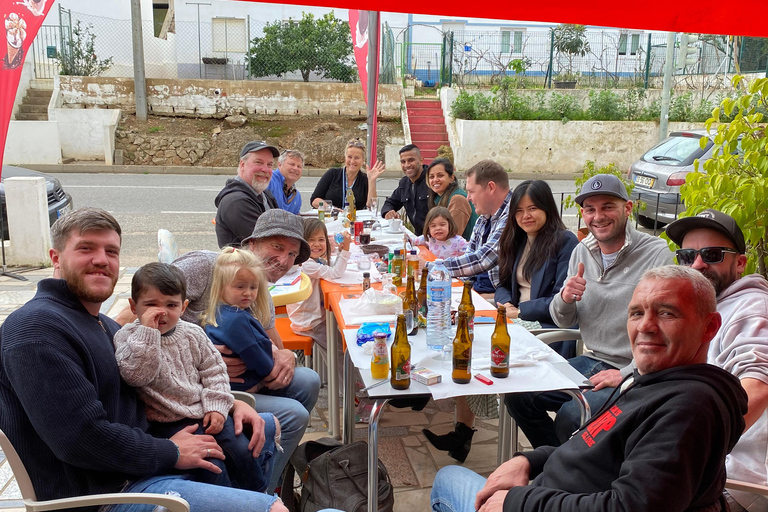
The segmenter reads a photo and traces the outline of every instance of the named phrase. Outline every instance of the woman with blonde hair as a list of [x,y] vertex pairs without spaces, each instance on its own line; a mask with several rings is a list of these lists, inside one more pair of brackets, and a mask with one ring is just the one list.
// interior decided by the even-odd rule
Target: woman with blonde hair
[[384,164],[377,160],[371,169],[366,172],[365,156],[366,152],[364,143],[358,139],[353,139],[347,143],[345,150],[345,165],[341,168],[330,168],[319,180],[311,197],[311,206],[317,209],[321,201],[332,203],[334,207],[343,209],[346,205],[347,192],[351,189],[355,198],[355,205],[358,210],[367,208],[372,198],[376,197],[376,180],[384,172]]

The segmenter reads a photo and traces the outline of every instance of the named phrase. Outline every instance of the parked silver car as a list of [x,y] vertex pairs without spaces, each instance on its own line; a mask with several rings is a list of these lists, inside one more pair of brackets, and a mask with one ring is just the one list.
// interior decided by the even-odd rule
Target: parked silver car
[[[635,184],[631,197],[634,202],[643,201],[646,207],[638,212],[638,222],[646,228],[660,227],[674,220],[685,208],[679,194],[680,186],[685,183],[686,175],[694,170],[694,161],[698,159],[702,163],[711,157],[714,148],[713,137],[709,136],[705,130],[690,130],[692,131],[673,132],[665,139],[650,149],[637,161],[632,164],[628,171],[628,179]],[[702,150],[700,144],[701,138],[708,138],[706,148]]]
[[2,178],[0,181],[0,210],[4,220],[2,236],[4,240],[8,240],[8,234],[7,217],[5,203],[5,188],[2,183],[6,178],[17,177],[41,177],[45,179],[49,217],[49,221],[51,225],[55,222],[57,218],[73,208],[72,196],[64,191],[59,180],[48,175],[35,171],[19,167],[2,165]]

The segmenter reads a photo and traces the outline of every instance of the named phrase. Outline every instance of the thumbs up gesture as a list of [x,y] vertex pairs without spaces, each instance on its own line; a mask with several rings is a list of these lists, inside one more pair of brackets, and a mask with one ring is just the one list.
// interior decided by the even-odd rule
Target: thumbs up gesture
[[585,267],[583,263],[579,263],[578,266],[577,274],[568,279],[561,291],[561,297],[563,301],[569,304],[580,301],[584,293],[586,286],[586,281],[583,276]]

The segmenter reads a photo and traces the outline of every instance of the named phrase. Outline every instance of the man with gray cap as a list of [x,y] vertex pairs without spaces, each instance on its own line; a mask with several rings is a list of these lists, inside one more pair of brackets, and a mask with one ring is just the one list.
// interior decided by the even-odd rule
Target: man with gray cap
[[[632,208],[625,186],[617,176],[606,174],[598,174],[588,179],[575,199],[590,235],[575,247],[569,262],[569,276],[559,294],[550,303],[550,312],[554,321],[559,327],[568,328],[578,324],[586,350],[584,354],[568,360],[571,366],[588,378],[595,387],[584,395],[593,410],[597,410],[623,378],[632,373],[632,356],[627,330],[627,308],[635,287],[647,269],[674,263],[672,254],[664,240],[635,230],[629,220]],[[560,446],[580,425],[580,410],[564,392],[507,394],[506,405],[534,448],[541,446]],[[555,422],[550,418],[547,411],[558,411]]]
[[274,161],[280,154],[277,148],[268,144],[264,141],[253,141],[246,144],[241,151],[237,176],[233,179],[229,179],[214,201],[217,209],[215,230],[219,247],[230,246],[239,246],[244,239],[250,235],[253,227],[261,214],[270,209],[278,207],[276,200],[268,190],[271,178]]
[[[284,454],[279,454],[275,462],[273,475],[269,490],[274,489],[290,456],[301,440],[318,397],[320,382],[319,376],[312,369],[296,366],[296,359],[293,352],[284,348],[275,326],[274,307],[270,301],[272,312],[271,319],[264,327],[273,344],[274,369],[265,381],[265,387],[254,395],[257,411],[270,412],[276,416],[281,425]],[[274,282],[281,277],[295,264],[301,264],[309,258],[310,247],[303,237],[303,223],[298,216],[280,209],[271,209],[260,216],[252,230],[252,234],[243,240],[242,245],[259,257],[263,264],[268,281]],[[187,297],[189,304],[181,319],[200,325],[200,315],[208,306],[213,270],[218,253],[211,251],[194,251],[183,255],[172,263],[184,273],[187,283]],[[243,382],[237,378],[247,369],[239,358],[229,357],[226,347],[216,347],[221,351],[232,381]]]
[[[690,267],[701,272],[714,286],[717,296],[717,310],[722,318],[722,324],[709,346],[707,362],[722,368],[738,378],[748,397],[748,411],[744,417],[746,427],[739,441],[726,459],[727,477],[768,486],[768,282],[759,273],[741,277],[747,264],[746,245],[742,231],[735,220],[728,215],[713,209],[706,209],[694,216],[679,219],[668,225],[666,232],[670,239],[681,248],[676,253],[678,264]],[[731,511],[768,511],[768,499],[755,494],[737,491],[726,491]]]

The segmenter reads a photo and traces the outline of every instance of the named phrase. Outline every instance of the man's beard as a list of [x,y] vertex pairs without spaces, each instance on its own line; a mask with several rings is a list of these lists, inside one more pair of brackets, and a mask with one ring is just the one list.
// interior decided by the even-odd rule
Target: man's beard
[[709,271],[707,269],[699,271],[710,281],[714,288],[717,296],[719,297],[722,291],[729,287],[734,281],[735,283],[736,278],[732,276],[733,272],[729,272],[728,275],[724,275]]
[[255,190],[257,194],[261,194],[262,193],[267,189],[269,185],[269,181],[263,181],[265,182],[257,181],[255,177],[252,181],[251,185],[254,190]]
[[85,273],[95,270],[95,267],[90,267],[81,273],[70,270],[65,264],[60,265],[60,277],[66,281],[71,292],[79,299],[84,302],[97,303],[103,302],[109,298],[112,294],[118,278],[117,275],[112,275],[108,269],[99,269],[108,273],[112,283],[108,290],[100,291],[93,291],[86,285],[85,278]]

